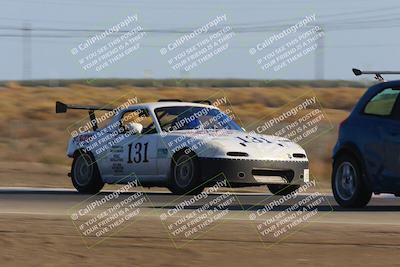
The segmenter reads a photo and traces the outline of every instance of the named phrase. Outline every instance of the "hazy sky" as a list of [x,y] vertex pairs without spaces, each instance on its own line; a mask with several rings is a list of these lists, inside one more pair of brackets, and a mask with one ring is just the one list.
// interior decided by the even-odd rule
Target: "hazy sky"
[[[180,77],[184,75],[195,78],[306,79],[315,79],[316,52],[324,55],[324,79],[356,79],[351,72],[352,67],[373,69],[400,70],[398,54],[400,23],[400,2],[387,0],[327,1],[303,1],[299,0],[287,1],[278,0],[272,1],[252,0],[254,1],[212,0],[193,1],[189,0],[143,0],[139,1],[125,0],[108,1],[104,0],[0,0],[0,53],[1,63],[0,80],[16,80],[31,76],[35,79],[58,79],[100,77],[140,78],[145,77],[159,78]],[[160,55],[160,49],[184,34],[181,29],[189,32],[226,13],[226,21],[219,24],[218,27],[230,26],[235,34],[229,41],[228,48],[186,74],[172,69],[168,62],[169,57]],[[264,72],[256,62],[257,57],[250,55],[249,49],[268,38],[295,24],[305,17],[315,14],[316,20],[300,31],[305,31],[318,24],[324,31],[322,51],[315,50],[278,71],[268,70]],[[101,71],[83,69],[78,61],[83,52],[75,56],[71,54],[71,49],[98,33],[90,31],[94,29],[104,30],[119,23],[128,16],[137,15],[139,20],[125,29],[130,30],[138,25],[144,29],[152,29],[139,42],[140,48]],[[280,44],[272,45],[260,52],[266,54],[288,41],[299,36],[299,32],[288,37]],[[181,51],[207,37],[203,34],[193,39],[178,51]],[[31,25],[31,38],[22,38],[24,25]],[[90,51],[105,45],[114,38],[110,37],[96,43]],[[31,73],[23,67],[28,68],[31,61]],[[179,29],[182,33],[171,33]]]

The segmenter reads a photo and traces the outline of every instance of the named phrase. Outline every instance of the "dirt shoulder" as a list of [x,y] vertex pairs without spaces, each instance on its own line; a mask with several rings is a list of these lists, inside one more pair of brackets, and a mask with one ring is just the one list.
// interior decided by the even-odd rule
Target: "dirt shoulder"
[[264,266],[268,264],[274,266],[350,266],[394,266],[397,262],[400,245],[398,237],[400,232],[398,227],[379,225],[356,225],[310,224],[289,238],[269,248],[265,248],[260,242],[256,233],[246,222],[234,221],[226,222],[207,233],[198,240],[192,242],[180,249],[175,248],[158,218],[144,218],[119,233],[115,236],[106,240],[93,248],[87,249],[83,243],[79,234],[67,217],[8,215],[1,215],[0,222],[0,244],[2,248],[0,252],[0,259],[4,266],[70,266],[205,266],[249,266]]

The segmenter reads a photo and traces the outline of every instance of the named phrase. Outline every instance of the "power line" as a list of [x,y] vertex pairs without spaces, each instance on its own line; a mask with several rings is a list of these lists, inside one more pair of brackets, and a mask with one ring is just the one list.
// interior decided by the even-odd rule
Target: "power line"
[[[75,38],[88,37],[83,33],[89,33],[93,34],[98,33],[103,33],[106,29],[78,29],[56,28],[34,28],[30,30],[34,33],[31,37],[38,38]],[[378,24],[384,22],[400,22],[400,17],[396,17],[398,18],[383,19],[371,21],[363,21],[347,22],[327,24],[323,23],[325,31],[350,30],[359,29],[384,28],[395,28],[400,26],[400,24]],[[236,33],[255,33],[276,31],[284,29],[292,25],[273,25],[271,26],[241,27],[232,28],[232,31]],[[137,31],[155,34],[185,34],[193,32],[196,29],[147,29]],[[25,28],[4,26],[0,26],[0,30],[5,30],[24,31]],[[109,38],[130,32],[129,30],[121,30],[105,37]],[[21,37],[21,35],[13,33],[0,34],[0,37]],[[221,30],[223,28],[216,28],[208,31],[206,34],[212,34]],[[59,32],[68,33],[82,33],[81,35],[65,34],[54,34]],[[50,32],[47,34],[36,34],[36,32],[45,33]],[[307,28],[316,26],[310,24]]]

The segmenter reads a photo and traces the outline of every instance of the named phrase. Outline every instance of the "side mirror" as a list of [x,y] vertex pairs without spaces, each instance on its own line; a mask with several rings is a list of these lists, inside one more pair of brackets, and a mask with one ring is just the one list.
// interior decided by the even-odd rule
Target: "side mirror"
[[143,129],[143,125],[139,123],[137,123],[131,122],[126,125],[127,129],[127,131],[131,132],[133,134],[139,134],[141,133]]

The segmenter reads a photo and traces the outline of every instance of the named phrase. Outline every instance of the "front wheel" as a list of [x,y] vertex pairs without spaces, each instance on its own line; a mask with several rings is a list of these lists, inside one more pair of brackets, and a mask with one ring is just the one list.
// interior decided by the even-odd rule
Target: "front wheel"
[[284,185],[278,184],[268,184],[268,189],[275,195],[281,195],[279,196],[287,195],[297,190],[300,186],[301,185],[292,185],[282,184]]
[[188,194],[198,194],[203,191],[204,187],[200,185],[200,174],[199,165],[197,157],[193,153],[189,154],[186,154],[182,152],[179,152],[173,156],[171,167],[171,172],[170,179],[168,187],[171,192],[178,195]]
[[372,193],[367,187],[362,177],[361,167],[356,160],[352,157],[347,155],[343,155],[337,159],[334,163],[332,175],[332,188],[335,199],[340,206],[347,208],[358,208],[366,206],[371,199]]
[[104,184],[100,176],[100,174],[96,164],[93,158],[90,154],[80,153],[76,156],[75,156],[72,164],[71,175],[71,179],[73,184],[77,191],[81,193],[94,194],[99,192],[103,188]]

